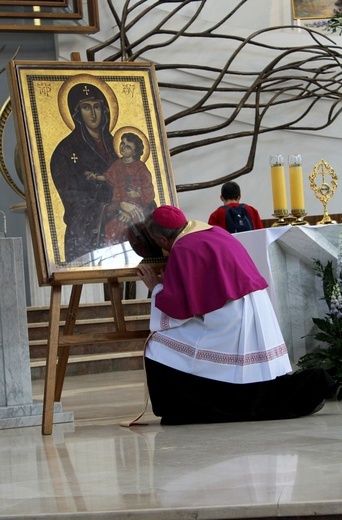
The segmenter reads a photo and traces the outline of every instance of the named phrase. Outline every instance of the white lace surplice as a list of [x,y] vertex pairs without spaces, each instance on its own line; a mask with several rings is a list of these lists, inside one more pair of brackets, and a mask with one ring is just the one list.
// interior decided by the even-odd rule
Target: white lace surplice
[[150,328],[153,333],[148,342],[145,354],[150,359],[187,373],[215,380],[239,384],[271,380],[292,371],[287,351],[281,331],[266,289],[251,293],[238,300],[230,300],[221,308],[205,315],[199,315],[183,320],[171,318],[155,307],[155,296],[162,288],[161,284],[154,289],[152,296]]

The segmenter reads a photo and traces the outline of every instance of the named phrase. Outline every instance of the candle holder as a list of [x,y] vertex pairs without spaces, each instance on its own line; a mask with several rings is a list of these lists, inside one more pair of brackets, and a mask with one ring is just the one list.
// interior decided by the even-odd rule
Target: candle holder
[[290,225],[292,226],[305,225],[310,225],[309,222],[304,220],[304,217],[308,214],[304,211],[306,210],[293,210],[292,209],[291,214],[295,219],[296,220],[292,221]]
[[[333,196],[337,187],[337,183],[338,177],[334,170],[327,162],[322,159],[320,162],[315,165],[312,171],[309,176],[310,183],[310,187],[314,192],[316,197],[322,202],[323,206],[323,217],[321,221],[317,222],[317,225],[330,224],[336,224],[337,222],[331,219],[331,218],[328,214],[327,207],[330,200]],[[320,176],[322,176],[322,182],[319,184],[316,183],[316,179]],[[330,183],[328,183],[326,178],[327,176],[331,178]]]
[[269,162],[271,167],[282,166],[284,166],[284,156],[281,154],[277,155],[270,155],[269,158]]
[[290,224],[284,220],[289,216],[288,210],[274,210],[273,216],[278,219],[277,222],[273,223],[271,227],[289,226]]
[[292,154],[288,156],[288,162],[289,166],[302,166],[302,158],[301,154],[297,154],[297,155]]

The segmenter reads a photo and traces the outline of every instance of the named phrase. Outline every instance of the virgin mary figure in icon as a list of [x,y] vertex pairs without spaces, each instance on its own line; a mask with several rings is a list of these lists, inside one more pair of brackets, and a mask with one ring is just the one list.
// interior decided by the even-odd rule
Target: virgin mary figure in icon
[[85,171],[94,170],[100,173],[105,172],[118,156],[114,149],[113,142],[113,137],[109,130],[115,126],[118,116],[118,103],[114,93],[105,82],[98,78],[85,74],[72,77],[64,82],[59,92],[58,100],[60,112],[65,122],[73,130],[57,146],[52,155],[50,165],[52,178],[64,206],[65,235],[64,239],[65,261],[70,262],[105,245],[105,223],[113,217],[110,206],[113,189],[108,183],[97,181],[93,184],[88,182]]

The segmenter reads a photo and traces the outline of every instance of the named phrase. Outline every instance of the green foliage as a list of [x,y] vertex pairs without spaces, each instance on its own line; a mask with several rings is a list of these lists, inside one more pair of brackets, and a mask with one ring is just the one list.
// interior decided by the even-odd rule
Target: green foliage
[[322,279],[323,290],[324,298],[330,310],[331,300],[331,296],[333,288],[336,283],[332,261],[328,261],[325,267],[319,260],[314,260],[314,265],[315,265],[314,269],[316,273],[316,275]]
[[333,15],[329,20],[327,24],[327,31],[330,32],[334,33],[338,32],[340,36],[342,33],[342,11],[340,10],[335,10]]
[[306,27],[315,29],[322,30],[329,33],[338,33],[341,37],[342,33],[342,12],[341,8],[334,10],[333,16],[329,19],[321,20],[310,23],[305,24]]
[[316,273],[322,280],[324,298],[327,304],[329,310],[324,318],[312,318],[313,322],[319,330],[312,336],[318,341],[325,343],[325,346],[320,346],[310,353],[306,354],[299,359],[298,364],[299,369],[302,369],[319,367],[327,370],[338,383],[342,384],[342,312],[341,279],[336,279],[331,260],[324,267],[319,260],[314,260],[314,269]]

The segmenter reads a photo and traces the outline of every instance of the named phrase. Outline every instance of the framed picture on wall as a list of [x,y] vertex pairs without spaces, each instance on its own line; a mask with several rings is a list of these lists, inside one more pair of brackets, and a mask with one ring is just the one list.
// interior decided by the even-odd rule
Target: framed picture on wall
[[164,259],[162,251],[150,239],[144,227],[145,217],[156,207],[162,204],[178,205],[156,78],[153,65],[149,63],[38,62],[12,60],[8,65],[7,72],[24,182],[27,207],[40,286],[72,280],[93,280],[133,274],[141,261],[160,263]]
[[11,32],[31,32],[80,33],[91,34],[99,31],[99,25],[98,0],[0,0],[0,30]]
[[338,10],[338,4],[342,4],[336,0],[292,0],[293,19],[319,19],[330,18],[334,15],[334,10]]

